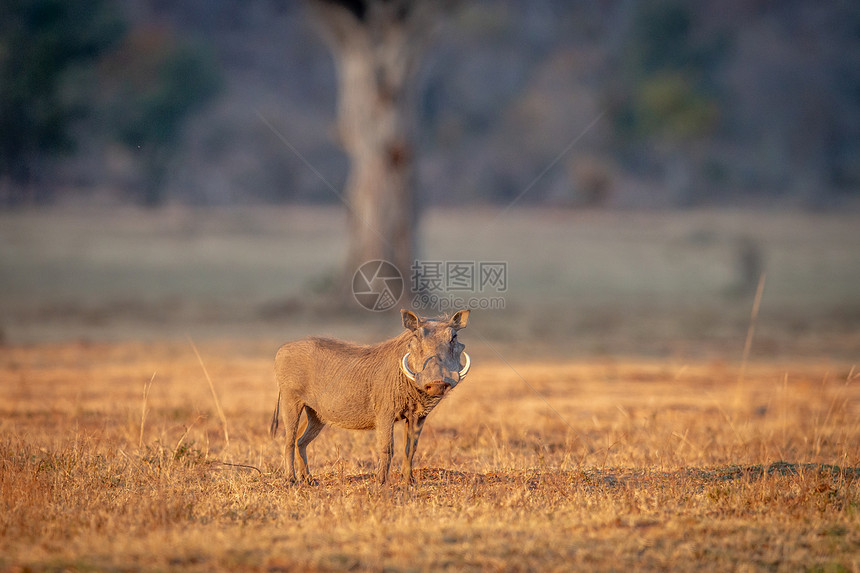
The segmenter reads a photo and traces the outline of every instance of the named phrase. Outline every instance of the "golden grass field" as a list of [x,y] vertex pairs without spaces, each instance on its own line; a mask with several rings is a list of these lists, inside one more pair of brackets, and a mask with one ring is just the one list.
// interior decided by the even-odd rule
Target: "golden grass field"
[[[488,237],[468,243],[476,260],[494,239],[510,246],[510,307],[497,313],[475,311],[461,338],[474,360],[471,375],[430,415],[416,455],[416,487],[398,485],[403,430],[397,428],[393,486],[373,482],[373,434],[327,428],[308,450],[316,485],[287,486],[281,468],[282,441],[267,436],[276,393],[272,372],[275,349],[286,338],[322,332],[369,342],[399,333],[398,316],[355,314],[346,318],[274,297],[282,278],[286,294],[304,293],[320,271],[294,242],[317,240],[324,266],[336,264],[340,250],[315,224],[335,228],[338,218],[328,214],[280,215],[294,227],[279,234],[272,214],[199,220],[174,213],[95,220],[91,213],[68,216],[26,214],[0,216],[4,341],[0,348],[0,571],[624,571],[860,571],[860,385],[856,232],[850,217],[693,214],[685,219],[643,214],[548,217],[534,239],[522,238],[537,216],[513,214]],[[746,227],[768,248],[767,283],[747,361],[744,356],[752,298],[721,294],[733,281],[729,236]],[[452,256],[455,239],[469,233],[460,220],[431,216],[424,231],[438,258]],[[269,258],[281,248],[291,263],[284,272]],[[239,246],[259,248],[237,263]],[[568,256],[578,265],[547,263]],[[537,258],[532,240],[546,245]]]
[[711,570],[851,571],[860,568],[860,475],[857,438],[860,434],[860,372],[784,363],[749,364],[740,385],[736,365],[635,360],[503,364],[495,359],[476,364],[472,375],[430,417],[417,454],[417,486],[379,486],[372,480],[372,435],[328,428],[309,449],[318,484],[289,487],[280,472],[280,442],[267,437],[267,424],[275,399],[270,350],[258,344],[201,344],[199,352],[223,409],[229,443],[204,372],[190,344],[66,344],[3,349],[0,355],[0,413],[0,567],[4,570],[299,570]]

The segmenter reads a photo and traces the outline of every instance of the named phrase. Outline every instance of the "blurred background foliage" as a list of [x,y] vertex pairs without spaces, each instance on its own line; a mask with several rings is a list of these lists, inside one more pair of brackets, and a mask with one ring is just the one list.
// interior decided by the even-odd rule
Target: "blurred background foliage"
[[10,0],[0,5],[0,175],[8,180],[5,184],[26,187],[38,176],[41,160],[55,154],[71,152],[74,147],[74,138],[70,132],[71,124],[88,111],[93,93],[85,88],[86,78],[100,56],[116,44],[124,32],[124,25],[116,12],[101,0],[79,0],[72,2],[53,0]]
[[195,110],[204,106],[219,90],[222,80],[221,73],[213,54],[206,44],[180,40],[171,30],[163,27],[141,27],[131,31],[114,51],[106,56],[103,63],[101,97],[106,109],[107,122],[116,140],[138,155],[142,173],[136,195],[144,205],[155,206],[163,203],[170,159],[178,151],[184,122]]
[[[860,4],[853,2],[655,0],[591,2],[503,0],[463,1],[442,28],[421,65],[417,187],[423,205],[506,202],[516,197],[575,140],[575,144],[524,198],[524,202],[569,206],[650,207],[725,204],[787,204],[818,208],[844,205],[860,198]],[[334,135],[336,84],[332,60],[300,2],[269,0],[191,0],[179,3],[149,0],[7,0],[0,5],[0,203],[7,205],[66,202],[231,204],[338,201],[328,187],[283,142],[284,138],[336,188],[342,188],[348,165]]]

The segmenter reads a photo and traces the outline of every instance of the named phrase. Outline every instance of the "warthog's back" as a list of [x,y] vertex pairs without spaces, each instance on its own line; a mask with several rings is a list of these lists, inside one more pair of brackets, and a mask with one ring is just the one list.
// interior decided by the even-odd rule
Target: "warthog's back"
[[276,355],[275,370],[280,388],[285,398],[304,403],[315,412],[323,422],[349,429],[373,429],[375,425],[375,406],[378,400],[391,393],[382,388],[391,383],[385,373],[392,370],[387,350],[378,346],[361,346],[327,338],[310,338],[283,344]]

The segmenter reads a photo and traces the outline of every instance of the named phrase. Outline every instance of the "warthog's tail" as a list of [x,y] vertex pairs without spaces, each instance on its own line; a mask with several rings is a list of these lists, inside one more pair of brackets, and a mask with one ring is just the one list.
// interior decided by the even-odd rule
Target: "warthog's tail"
[[275,410],[274,411],[270,427],[270,435],[273,439],[275,437],[279,424],[280,397],[280,389],[279,391],[278,398]]

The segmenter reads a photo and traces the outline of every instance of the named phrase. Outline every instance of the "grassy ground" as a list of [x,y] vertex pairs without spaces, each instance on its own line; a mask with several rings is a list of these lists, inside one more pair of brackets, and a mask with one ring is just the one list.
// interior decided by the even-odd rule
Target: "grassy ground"
[[[560,570],[860,571],[860,369],[860,238],[852,214],[707,212],[655,213],[437,211],[422,224],[426,260],[506,261],[510,279],[502,311],[475,311],[461,338],[475,361],[468,379],[429,418],[416,458],[418,484],[412,488],[374,485],[372,434],[327,428],[309,450],[318,485],[288,487],[280,469],[281,444],[266,435],[276,395],[272,373],[273,354],[281,341],[318,332],[370,342],[398,333],[398,316],[325,310],[317,302],[343,256],[342,213],[308,208],[275,210],[57,211],[0,214],[0,455],[0,571],[109,570]],[[751,243],[767,279],[747,363],[742,361],[753,298],[743,261]]]
[[848,571],[860,568],[860,373],[848,368],[782,363],[750,363],[740,384],[737,365],[709,362],[681,364],[669,361],[619,360],[507,364],[491,360],[475,365],[473,375],[432,413],[418,451],[417,487],[377,486],[372,479],[372,435],[328,428],[309,449],[318,485],[288,487],[280,470],[280,442],[267,437],[267,420],[275,401],[270,348],[255,344],[202,343],[199,351],[224,411],[226,431],[201,365],[188,343],[47,344],[0,351],[0,508],[0,570],[76,570],[458,570],[778,570]]

